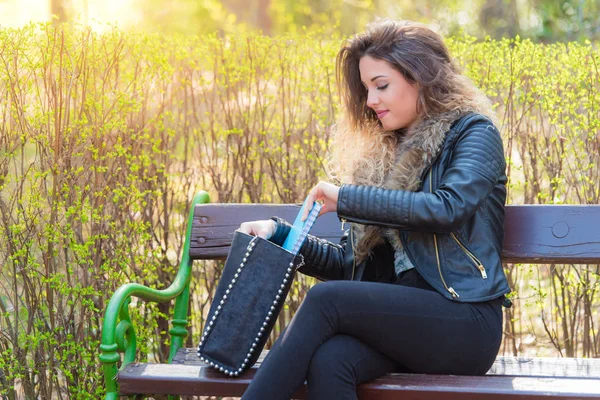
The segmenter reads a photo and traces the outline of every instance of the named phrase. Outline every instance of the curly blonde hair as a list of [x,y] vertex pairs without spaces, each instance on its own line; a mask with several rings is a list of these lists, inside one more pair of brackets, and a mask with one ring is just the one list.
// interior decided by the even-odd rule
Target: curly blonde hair
[[343,110],[334,132],[331,156],[327,166],[329,176],[339,183],[348,183],[381,186],[386,174],[394,163],[395,148],[402,136],[400,131],[384,131],[375,111],[367,106],[367,91],[361,81],[359,67],[360,58],[367,56],[386,61],[410,82],[419,84],[419,95],[417,109],[420,121],[440,114],[456,110],[476,109],[494,119],[489,99],[466,77],[460,73],[440,35],[423,25],[410,22],[400,22],[382,19],[370,24],[364,32],[345,42],[337,55],[336,72]]

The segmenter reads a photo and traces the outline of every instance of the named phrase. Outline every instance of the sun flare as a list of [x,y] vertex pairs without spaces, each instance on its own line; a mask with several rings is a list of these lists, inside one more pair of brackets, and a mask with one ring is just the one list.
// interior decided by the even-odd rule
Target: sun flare
[[[104,31],[108,25],[130,26],[140,22],[141,14],[135,7],[135,0],[65,0],[65,5],[75,20],[90,26],[97,31]],[[20,27],[32,22],[45,22],[51,19],[51,0],[2,0],[0,4],[0,26],[13,28]]]

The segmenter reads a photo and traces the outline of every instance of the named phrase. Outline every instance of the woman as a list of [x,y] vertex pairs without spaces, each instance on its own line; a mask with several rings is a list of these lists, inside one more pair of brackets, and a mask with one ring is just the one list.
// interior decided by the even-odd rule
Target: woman
[[[343,185],[320,182],[309,192],[308,201],[324,201],[322,212],[336,212],[341,220],[352,224],[339,245],[310,237],[301,249],[306,265],[299,271],[326,281],[311,288],[292,321],[273,346],[242,399],[288,399],[306,379],[309,399],[356,399],[356,385],[395,371],[438,374],[485,374],[494,361],[501,343],[503,296],[510,291],[501,265],[506,179],[502,140],[492,121],[491,103],[458,70],[440,36],[423,26],[384,20],[373,24],[342,47],[337,59],[337,69],[345,110],[333,146],[331,172]],[[291,228],[284,220],[275,219],[241,224],[240,230],[281,244]]]

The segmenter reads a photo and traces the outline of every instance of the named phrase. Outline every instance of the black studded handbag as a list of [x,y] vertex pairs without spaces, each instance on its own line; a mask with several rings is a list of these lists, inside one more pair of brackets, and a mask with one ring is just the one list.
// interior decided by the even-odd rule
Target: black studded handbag
[[301,229],[292,230],[289,237],[295,233],[293,249],[287,251],[285,242],[283,247],[257,236],[251,236],[238,231],[235,232],[229,253],[209,311],[208,317],[198,349],[198,354],[201,360],[229,376],[237,376],[255,363],[264,347],[291,286],[296,270],[303,265],[303,257],[298,251],[318,213],[318,209],[313,208],[306,222],[301,224]]

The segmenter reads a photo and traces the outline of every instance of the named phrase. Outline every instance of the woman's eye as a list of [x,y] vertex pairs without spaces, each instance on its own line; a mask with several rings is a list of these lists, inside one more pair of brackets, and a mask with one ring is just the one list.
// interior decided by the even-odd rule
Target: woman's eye
[[385,85],[377,87],[378,90],[385,90],[388,86],[388,84],[385,84]]

